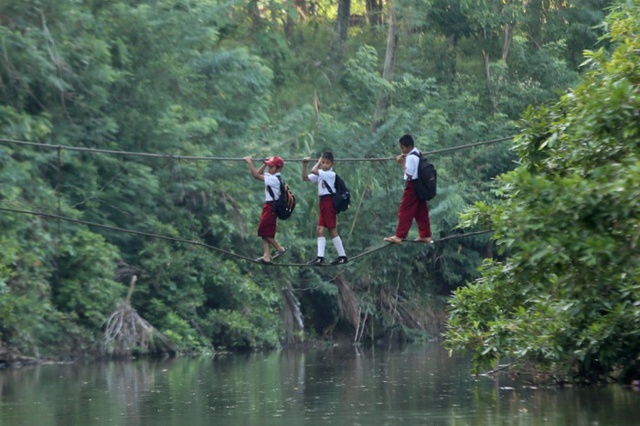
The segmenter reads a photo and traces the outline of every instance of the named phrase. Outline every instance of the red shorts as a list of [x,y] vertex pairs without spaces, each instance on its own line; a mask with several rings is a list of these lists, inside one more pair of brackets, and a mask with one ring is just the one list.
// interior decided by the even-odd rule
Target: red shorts
[[337,225],[337,215],[336,215],[333,203],[333,197],[330,195],[320,197],[320,211],[318,219],[318,226],[329,228],[335,228]]
[[274,238],[276,234],[277,226],[277,217],[275,213],[274,206],[274,202],[265,202],[263,206],[260,222],[258,226],[258,236],[264,238]]

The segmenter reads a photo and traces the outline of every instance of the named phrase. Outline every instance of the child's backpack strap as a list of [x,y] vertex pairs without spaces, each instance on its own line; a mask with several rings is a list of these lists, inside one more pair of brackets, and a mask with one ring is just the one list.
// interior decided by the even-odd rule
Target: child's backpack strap
[[[277,200],[271,187],[271,185],[267,185],[267,190],[271,197],[273,202],[277,201]],[[280,176],[278,174],[277,178],[280,183],[281,187],[282,185],[282,181]],[[282,196],[282,194],[279,195]]]
[[[274,201],[275,211],[276,214],[279,219],[284,220],[288,219],[292,214],[293,210],[295,209],[296,203],[295,195],[288,185],[284,183],[280,176],[277,177],[280,183],[280,195],[278,199]],[[274,198],[272,189],[269,186],[268,189],[273,198]]]
[[335,191],[331,189],[330,185],[327,183],[326,187],[333,199],[333,202],[336,213],[337,214],[348,209],[350,205],[350,195],[349,191],[344,182],[336,172],[334,181],[335,185]]
[[410,155],[414,155],[419,158],[418,171],[417,169],[418,175],[413,181],[416,194],[419,199],[425,201],[429,201],[435,197],[437,192],[437,172],[434,165],[428,161],[429,160],[420,153],[411,152]]
[[335,193],[334,190],[332,190],[329,184],[325,181],[322,181],[326,183],[326,188],[329,192],[331,196],[332,195]]

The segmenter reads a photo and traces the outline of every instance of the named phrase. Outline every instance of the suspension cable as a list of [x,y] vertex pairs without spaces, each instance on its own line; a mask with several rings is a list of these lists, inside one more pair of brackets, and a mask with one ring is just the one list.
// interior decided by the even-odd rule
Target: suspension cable
[[[157,154],[151,153],[111,150],[72,146],[54,145],[42,143],[0,138],[0,143],[22,145],[39,147],[51,149],[97,153],[126,156],[133,156],[196,161],[202,160],[211,161],[244,161],[244,158],[223,157],[201,156],[191,156],[168,154]],[[501,142],[507,140],[511,140],[513,136],[483,141],[435,150],[422,153],[425,155],[430,155],[462,149]],[[341,162],[348,161],[352,162],[363,161],[386,161],[395,160],[395,156],[390,157],[374,158],[362,157],[364,158],[340,158]],[[305,158],[290,158],[285,160],[289,162],[303,162]],[[257,161],[263,159],[255,159]]]
[[[39,147],[58,150],[58,156],[60,151],[64,150],[127,156],[135,156],[179,160],[235,161],[244,161],[244,158],[200,156],[191,156],[110,150],[72,146],[55,145],[10,139],[0,138],[0,143],[14,144]],[[0,207],[0,211],[4,211],[38,216],[96,227],[118,232],[122,232],[199,246],[250,262],[259,263],[256,259],[251,258],[197,241],[132,230],[80,220],[53,214]],[[505,141],[514,138],[510,136],[501,138],[483,141],[425,152],[424,155],[430,155]],[[366,250],[361,253],[350,258],[353,261],[393,245],[395,243],[386,243]],[[434,241],[434,243],[440,243],[448,240],[487,233],[493,231],[479,231],[463,234],[455,234]],[[341,158],[340,161],[368,161],[377,162],[395,160],[396,156],[379,158]],[[313,265],[297,263],[275,263],[272,265],[279,266],[304,267]],[[285,160],[291,162],[303,162],[304,158],[292,158]]]
[[[209,245],[195,240],[191,240],[152,233],[121,228],[113,226],[95,223],[53,214],[19,209],[0,207],[0,211],[37,216],[79,224],[105,229],[112,231],[126,233],[176,242],[189,244],[206,248],[213,251],[250,262],[262,264],[258,260],[235,253],[231,251]],[[368,249],[350,258],[350,262],[362,258],[380,250],[396,245],[395,243],[385,243]],[[433,241],[433,243],[440,243],[455,239],[488,233],[493,231],[487,230],[460,234],[455,234]],[[266,266],[293,267],[317,267],[314,265],[310,265],[306,263],[273,263]],[[321,267],[332,266],[340,266],[328,264]]]

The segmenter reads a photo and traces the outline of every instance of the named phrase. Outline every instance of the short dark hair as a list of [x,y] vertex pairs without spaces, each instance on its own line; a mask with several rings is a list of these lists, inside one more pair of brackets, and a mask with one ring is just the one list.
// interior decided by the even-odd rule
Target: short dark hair
[[405,134],[399,139],[399,143],[404,146],[407,147],[412,147],[414,146],[414,142],[413,137],[409,134]]
[[332,163],[334,163],[334,158],[333,153],[329,151],[326,151],[322,153],[321,158],[327,159],[328,160]]

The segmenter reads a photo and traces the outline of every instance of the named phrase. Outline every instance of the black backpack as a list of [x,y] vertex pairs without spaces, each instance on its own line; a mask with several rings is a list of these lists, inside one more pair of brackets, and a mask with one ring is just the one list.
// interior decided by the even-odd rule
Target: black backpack
[[437,192],[437,172],[433,164],[429,162],[427,158],[413,151],[410,155],[415,155],[419,158],[418,173],[418,178],[414,182],[414,188],[419,199],[424,201],[428,201],[434,198]]
[[[276,214],[279,219],[284,220],[288,219],[294,211],[296,204],[296,200],[295,196],[292,191],[286,183],[282,180],[280,176],[277,177],[280,183],[280,196],[275,202],[275,207],[274,209]],[[272,198],[275,198],[271,186],[267,186],[267,189]]]
[[350,193],[343,180],[336,174],[335,177],[335,193],[331,188],[329,184],[326,184],[326,187],[332,196],[333,200],[334,207],[336,214],[347,210],[350,206]]

